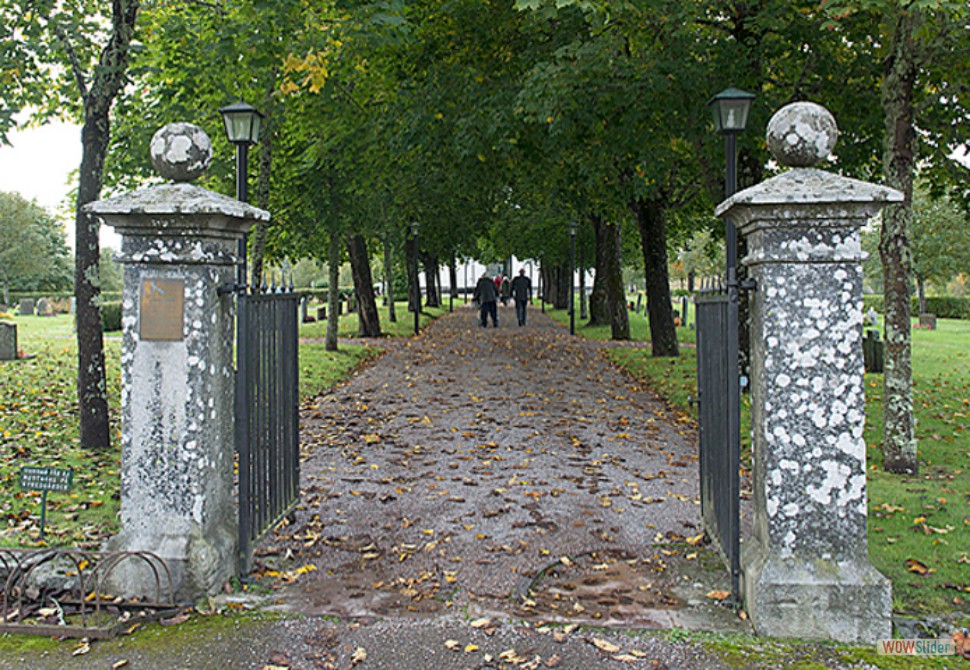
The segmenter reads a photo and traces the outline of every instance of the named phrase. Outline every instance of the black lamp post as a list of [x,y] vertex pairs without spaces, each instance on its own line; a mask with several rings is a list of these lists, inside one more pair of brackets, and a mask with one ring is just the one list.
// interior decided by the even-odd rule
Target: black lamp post
[[[716,131],[725,137],[726,174],[725,185],[725,198],[731,197],[737,191],[737,154],[736,139],[738,134],[744,132],[754,95],[731,87],[711,98],[710,105]],[[727,282],[731,282],[730,272],[737,270],[736,237],[736,228],[729,219],[726,223],[726,234],[727,254],[726,269],[728,273]]]
[[420,324],[421,298],[418,253],[418,233],[420,224],[415,221],[410,224],[410,229],[413,239],[414,271],[415,284],[414,291],[414,333],[416,336],[419,332]]
[[574,292],[576,261],[576,237],[579,225],[575,222],[571,222],[568,227],[571,240],[571,256],[569,278],[569,304],[570,326],[570,334],[575,336],[575,299]]
[[[739,284],[737,276],[737,229],[730,219],[725,219],[726,255],[725,279],[727,292],[726,337],[725,347],[726,359],[729,363],[726,384],[727,430],[728,449],[726,474],[730,479],[731,517],[738,518],[740,438],[739,318]],[[744,131],[754,95],[734,88],[728,88],[712,98],[710,105],[716,131],[725,136],[726,170],[725,193],[727,199],[737,191],[737,135]],[[737,598],[739,592],[739,572],[737,535],[733,534],[731,556],[732,591]]]
[[[228,141],[236,147],[236,198],[244,203],[248,201],[248,150],[249,146],[258,142],[263,116],[260,112],[250,105],[241,100],[218,110],[222,116]],[[241,260],[239,271],[239,283],[244,288],[246,284],[247,262],[247,237],[245,234],[239,245],[239,253]]]

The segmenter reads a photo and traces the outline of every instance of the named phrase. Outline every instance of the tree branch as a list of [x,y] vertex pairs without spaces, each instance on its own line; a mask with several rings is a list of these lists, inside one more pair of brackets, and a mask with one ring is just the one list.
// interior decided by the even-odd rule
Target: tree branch
[[71,70],[77,84],[81,98],[86,100],[88,93],[87,81],[85,73],[80,64],[76,51],[68,37],[67,33],[54,17],[52,20],[54,34],[61,43],[69,59],[71,66]]

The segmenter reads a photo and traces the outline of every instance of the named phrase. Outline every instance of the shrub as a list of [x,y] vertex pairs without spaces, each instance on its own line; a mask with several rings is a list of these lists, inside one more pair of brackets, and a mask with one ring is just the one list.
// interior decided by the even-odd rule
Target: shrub
[[[939,318],[961,319],[970,320],[970,298],[947,296],[927,297],[927,312],[935,315]],[[863,299],[864,303],[863,312],[867,311],[872,306],[878,313],[884,314],[885,304],[883,295],[866,295]],[[911,313],[914,317],[919,315],[918,299],[913,297],[911,301]]]
[[122,328],[122,301],[112,301],[110,302],[103,302],[101,306],[101,317],[103,329],[106,332],[120,331]]
[[[963,297],[942,296],[940,297],[928,297],[926,301],[927,312],[935,315],[939,318],[962,319],[970,319],[970,299]],[[918,314],[918,300],[914,299],[912,308],[914,316]]]

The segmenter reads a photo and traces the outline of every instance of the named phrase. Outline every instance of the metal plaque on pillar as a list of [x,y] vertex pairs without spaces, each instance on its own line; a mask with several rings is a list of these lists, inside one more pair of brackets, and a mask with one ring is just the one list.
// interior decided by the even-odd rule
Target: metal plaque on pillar
[[143,278],[139,289],[140,300],[140,339],[144,341],[179,341],[183,339],[185,279],[161,278]]

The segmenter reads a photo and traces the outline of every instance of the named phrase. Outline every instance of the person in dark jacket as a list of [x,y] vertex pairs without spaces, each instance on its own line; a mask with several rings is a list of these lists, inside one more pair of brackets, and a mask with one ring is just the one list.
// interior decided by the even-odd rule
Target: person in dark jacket
[[495,284],[485,273],[478,281],[474,292],[473,299],[478,303],[480,310],[480,325],[487,328],[487,319],[490,314],[492,321],[494,327],[498,328],[497,309],[498,290],[497,292]]
[[511,295],[511,283],[508,277],[503,277],[500,286],[500,296],[503,306],[508,304],[509,299]]
[[526,323],[526,311],[528,303],[532,297],[532,287],[531,280],[525,276],[525,269],[520,269],[519,276],[512,280],[511,285],[511,294],[514,299],[517,317],[519,326],[524,326]]

